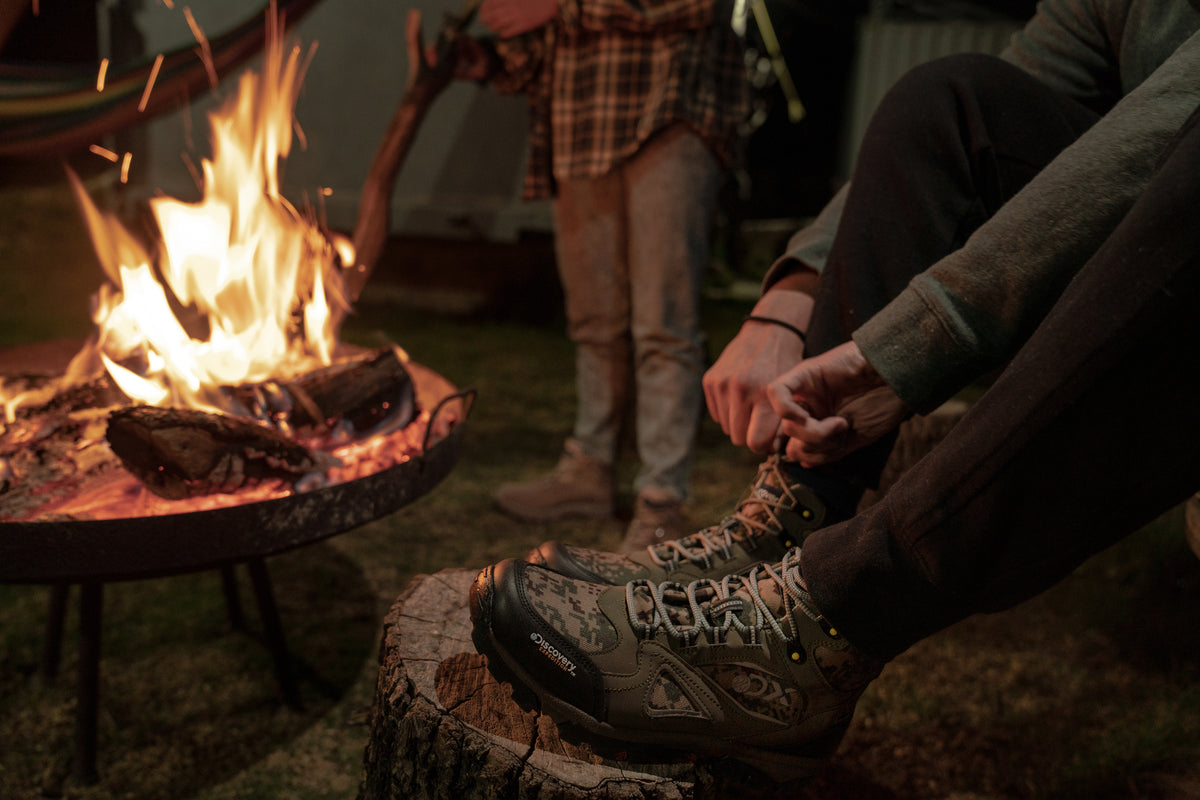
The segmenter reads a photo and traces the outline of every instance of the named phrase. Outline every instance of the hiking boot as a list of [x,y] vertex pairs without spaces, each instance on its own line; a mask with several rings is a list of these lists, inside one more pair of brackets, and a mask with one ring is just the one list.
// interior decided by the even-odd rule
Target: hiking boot
[[649,546],[680,538],[686,532],[687,522],[682,509],[682,502],[670,495],[658,496],[650,490],[640,493],[635,503],[633,518],[618,552],[624,555],[636,553],[644,550]]
[[614,480],[611,467],[585,454],[577,441],[568,438],[564,446],[564,452],[554,470],[539,478],[525,482],[502,484],[493,495],[496,503],[506,514],[525,521],[547,521],[570,518],[591,518],[606,519],[614,516]]
[[653,543],[640,551],[626,554],[598,551],[556,541],[545,542],[525,557],[527,561],[581,580],[618,585],[639,579],[660,582],[670,580],[684,583],[703,578],[719,578],[727,574],[745,572],[758,563],[778,561],[790,547],[802,543],[809,533],[827,524],[827,507],[808,487],[791,479],[783,466],[789,463],[774,454],[760,465],[755,480],[733,514],[715,525],[680,539]]
[[469,600],[474,642],[499,680],[511,680],[537,694],[541,709],[563,726],[577,726],[602,742],[643,743],[699,756],[728,757],[756,768],[777,782],[811,776],[839,745],[861,693],[884,665],[849,643],[816,608],[799,571],[800,548],[792,548],[776,564],[756,566],[750,573],[688,584],[634,581],[624,586],[608,586],[576,580],[514,558],[482,570],[471,587]]

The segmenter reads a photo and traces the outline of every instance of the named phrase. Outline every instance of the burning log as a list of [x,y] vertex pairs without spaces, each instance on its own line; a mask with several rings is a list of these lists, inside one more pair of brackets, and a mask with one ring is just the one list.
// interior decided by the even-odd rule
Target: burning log
[[314,437],[327,435],[340,425],[344,434],[357,438],[397,429],[410,423],[420,410],[415,397],[414,385],[397,348],[386,347],[360,358],[308,373],[292,381],[281,384],[278,392],[269,392],[263,386],[240,387],[232,392],[241,404],[282,422],[303,435]]
[[284,481],[294,484],[311,474],[321,473],[340,462],[321,451],[313,450],[266,426],[236,417],[189,409],[132,406],[114,410],[109,417],[106,437],[111,448],[128,471],[137,477],[152,492],[169,500],[218,493],[229,493],[267,481]]

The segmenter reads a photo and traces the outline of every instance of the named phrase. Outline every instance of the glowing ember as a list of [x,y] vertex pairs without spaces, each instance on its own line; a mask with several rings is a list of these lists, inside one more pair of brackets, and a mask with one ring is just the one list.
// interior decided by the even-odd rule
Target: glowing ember
[[[145,404],[195,407],[213,411],[231,411],[220,387],[279,379],[329,363],[335,345],[329,301],[340,296],[339,264],[354,261],[349,240],[329,238],[280,194],[278,167],[290,152],[293,134],[293,111],[308,59],[296,45],[286,51],[275,26],[268,34],[262,74],[244,73],[234,96],[210,118],[213,155],[201,163],[203,199],[196,204],[163,197],[149,201],[162,241],[151,253],[111,215],[100,212],[76,177],[71,177],[101,263],[112,283],[103,285],[94,300],[93,318],[98,327],[98,350],[105,368],[126,395]],[[122,165],[123,176],[129,167],[127,156]]]

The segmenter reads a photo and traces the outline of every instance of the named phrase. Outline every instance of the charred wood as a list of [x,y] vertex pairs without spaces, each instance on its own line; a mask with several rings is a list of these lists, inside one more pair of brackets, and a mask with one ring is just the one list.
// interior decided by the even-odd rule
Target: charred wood
[[250,409],[253,416],[263,416],[308,438],[325,437],[337,431],[348,438],[360,438],[404,427],[414,419],[419,411],[413,381],[396,348],[386,347],[361,358],[313,371],[291,381],[272,386],[239,387],[233,391],[235,400]]
[[180,499],[208,494],[233,492],[268,481],[282,481],[294,484],[315,473],[321,473],[339,462],[330,455],[306,447],[276,430],[242,418],[190,409],[132,406],[114,410],[109,416],[106,436],[112,450],[120,459],[125,468],[155,494],[168,499]]

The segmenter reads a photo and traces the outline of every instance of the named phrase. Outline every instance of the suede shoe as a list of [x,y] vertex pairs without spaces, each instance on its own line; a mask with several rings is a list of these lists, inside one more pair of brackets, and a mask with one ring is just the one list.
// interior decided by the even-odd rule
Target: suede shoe
[[836,631],[815,606],[800,575],[799,548],[793,548],[777,564],[756,566],[749,574],[683,584],[634,581],[620,588],[579,581],[513,558],[482,570],[471,588],[469,600],[474,642],[500,680],[513,679],[536,694],[542,709],[568,730],[572,725],[589,733],[592,740],[647,744],[700,756],[732,758],[779,781],[810,777],[836,749],[852,717],[859,695],[882,668],[882,662],[863,653]]
[[577,441],[569,439],[565,442],[563,454],[553,471],[531,481],[502,484],[493,494],[496,503],[501,510],[515,518],[526,521],[548,521],[571,518],[591,518],[606,519],[614,516],[615,496],[613,471],[611,467],[587,455]]
[[639,494],[635,502],[633,517],[618,552],[624,556],[644,551],[649,546],[680,538],[686,532],[687,522],[681,501],[670,495],[659,496],[653,491],[645,491]]
[[826,505],[808,487],[791,479],[780,456],[773,455],[762,463],[750,488],[733,513],[718,524],[677,540],[663,540],[628,554],[599,551],[555,541],[545,542],[526,556],[526,561],[581,580],[618,585],[640,579],[658,582],[669,580],[684,582],[705,578],[719,578],[727,574],[745,572],[758,563],[778,561],[790,547],[802,543],[809,533],[828,523]]

